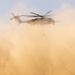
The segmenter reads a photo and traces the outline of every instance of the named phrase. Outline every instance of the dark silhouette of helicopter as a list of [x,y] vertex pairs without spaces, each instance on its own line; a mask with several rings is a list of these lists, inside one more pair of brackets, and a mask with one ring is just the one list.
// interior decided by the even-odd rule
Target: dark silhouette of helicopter
[[[12,14],[13,16],[14,17],[10,19],[14,19],[18,22],[21,23],[25,23],[33,25],[37,24],[42,25],[49,24],[53,24],[54,25],[55,24],[55,20],[51,19],[53,18],[48,18],[49,15],[48,14],[52,11],[48,11],[45,15],[40,15],[33,12],[29,12],[34,15],[25,15],[15,16],[13,12]],[[35,18],[30,20],[24,21],[23,21],[19,18],[22,16],[30,17],[34,17]]]

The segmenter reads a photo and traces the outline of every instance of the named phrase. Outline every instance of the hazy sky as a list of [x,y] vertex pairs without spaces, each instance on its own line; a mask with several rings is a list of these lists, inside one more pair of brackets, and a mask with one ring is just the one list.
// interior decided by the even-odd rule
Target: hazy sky
[[25,10],[23,9],[26,8],[27,5],[30,11],[32,7],[33,8],[39,10],[40,12],[44,12],[44,13],[50,10],[54,11],[55,10],[59,9],[63,4],[68,4],[73,6],[71,7],[75,7],[75,0],[0,0],[0,14],[1,18],[0,19],[4,19],[4,18],[9,16],[10,12],[11,12],[16,8],[16,10],[18,9],[15,7],[18,7],[16,6],[23,5],[19,8],[21,8],[20,11],[23,11],[21,9]]

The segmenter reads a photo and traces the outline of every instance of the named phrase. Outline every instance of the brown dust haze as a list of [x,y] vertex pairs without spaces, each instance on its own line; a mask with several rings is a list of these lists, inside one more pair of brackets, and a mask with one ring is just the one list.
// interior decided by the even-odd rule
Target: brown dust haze
[[24,24],[20,24],[18,25],[12,22],[11,23],[7,23],[1,22],[0,25],[0,75],[75,75],[75,9],[67,9],[69,10],[65,10],[61,15],[59,15],[53,19],[59,20],[62,21],[54,24],[56,25],[43,25],[45,26],[37,25],[33,26],[33,25]]

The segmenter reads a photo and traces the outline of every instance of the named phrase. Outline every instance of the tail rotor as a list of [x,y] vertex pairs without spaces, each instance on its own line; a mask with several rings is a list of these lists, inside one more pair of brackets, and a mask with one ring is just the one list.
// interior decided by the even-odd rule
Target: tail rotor
[[10,14],[14,17],[10,18],[10,20],[15,19],[21,17],[17,15],[18,16],[13,15],[15,14],[13,13]]
[[15,19],[17,22],[22,23],[22,20],[18,17],[22,17],[17,15],[16,17],[13,12],[12,14],[11,12],[11,14],[13,17],[9,19],[11,20]]
[[11,14],[13,17],[9,19],[11,20],[15,18],[15,17],[14,13],[11,13]]

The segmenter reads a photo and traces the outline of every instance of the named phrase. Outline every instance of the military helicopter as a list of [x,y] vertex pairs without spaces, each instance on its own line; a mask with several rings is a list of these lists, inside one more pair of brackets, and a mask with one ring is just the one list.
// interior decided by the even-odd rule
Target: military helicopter
[[[25,23],[33,25],[37,24],[42,25],[49,24],[53,24],[54,25],[55,24],[55,20],[51,19],[53,18],[48,18],[49,15],[48,14],[52,11],[48,11],[45,15],[40,15],[36,13],[32,12],[29,12],[34,15],[25,15],[15,16],[13,12],[12,14],[13,16],[14,17],[10,19],[14,19],[18,22],[21,23]],[[24,21],[23,21],[19,18],[23,16],[29,17],[33,17],[35,18],[30,20]]]

